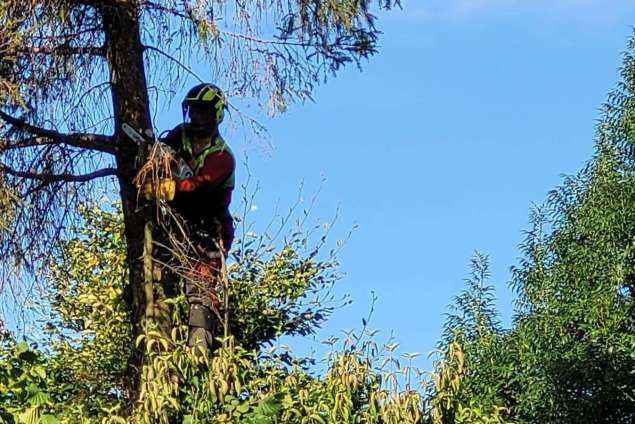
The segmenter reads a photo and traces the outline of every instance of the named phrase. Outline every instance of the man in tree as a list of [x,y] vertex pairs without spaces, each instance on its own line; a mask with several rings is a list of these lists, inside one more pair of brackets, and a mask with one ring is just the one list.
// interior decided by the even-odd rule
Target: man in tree
[[169,204],[184,220],[187,226],[189,238],[196,250],[193,269],[188,272],[185,290],[189,305],[189,320],[190,332],[188,342],[190,346],[198,345],[205,350],[212,347],[214,329],[219,306],[216,290],[219,280],[223,255],[228,255],[234,236],[233,222],[229,209],[235,178],[235,160],[229,147],[219,134],[218,125],[222,122],[226,105],[225,97],[219,88],[212,84],[204,83],[195,86],[187,93],[182,103],[184,122],[170,131],[162,141],[171,147],[179,158],[185,160],[193,172],[191,177],[176,180],[174,197]]
[[[153,297],[159,281],[154,252],[157,217],[152,208],[139,203],[136,177],[149,158],[145,143],[138,144],[123,129],[124,123],[135,129],[153,128],[150,92],[169,93],[191,70],[178,58],[199,57],[216,79],[247,101],[270,105],[269,113],[284,112],[293,101],[310,98],[317,82],[323,82],[349,64],[359,65],[377,52],[380,32],[371,3],[384,10],[399,4],[399,0],[372,2],[368,0],[260,2],[176,1],[102,0],[27,1],[5,0],[0,1],[0,178],[17,196],[8,207],[15,211],[4,224],[9,228],[0,235],[0,276],[7,293],[18,296],[15,305],[31,304],[34,281],[45,282],[51,261],[63,252],[62,236],[73,223],[83,221],[80,204],[101,198],[101,190],[117,181],[125,227],[127,280],[123,296],[135,339],[147,334],[148,325],[162,327]],[[136,345],[128,367],[123,392],[129,406],[137,403],[148,380],[141,372],[152,351],[148,342]]]

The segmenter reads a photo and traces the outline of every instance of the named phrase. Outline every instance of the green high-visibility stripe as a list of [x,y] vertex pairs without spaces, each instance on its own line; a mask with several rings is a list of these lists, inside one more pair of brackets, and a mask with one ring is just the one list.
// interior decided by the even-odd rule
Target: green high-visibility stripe
[[217,94],[214,90],[210,89],[206,92],[206,93],[202,95],[201,100],[204,101],[211,101]]
[[216,96],[220,97],[217,91],[209,86],[204,86],[195,96],[192,97],[188,97],[184,100],[189,101],[210,101],[216,97]]
[[203,86],[200,91],[196,93],[193,97],[188,97],[184,100],[189,101],[194,101],[201,100],[201,98],[207,89],[209,89],[209,87],[207,86]]
[[[219,135],[215,138],[214,143],[207,147],[194,158],[192,154],[192,145],[190,137],[183,130],[182,135],[182,141],[184,149],[193,157],[195,166],[194,169],[194,173],[197,174],[204,164],[205,160],[209,154],[217,153],[223,151],[227,151],[234,159],[234,154],[221,136]],[[233,188],[235,185],[235,174],[233,171],[230,176],[224,181],[222,186],[226,188]]]
[[185,151],[191,156],[193,156],[192,153],[192,147],[190,137],[186,135],[185,126],[183,125],[181,126],[182,132],[181,130],[182,138],[182,144]]

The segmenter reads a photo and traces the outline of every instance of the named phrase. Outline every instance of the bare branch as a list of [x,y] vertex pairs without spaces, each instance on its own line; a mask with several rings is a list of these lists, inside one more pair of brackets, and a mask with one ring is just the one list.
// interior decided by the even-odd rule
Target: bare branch
[[112,142],[112,138],[104,135],[83,133],[63,134],[56,131],[45,129],[31,125],[22,120],[9,115],[4,112],[0,111],[0,119],[1,119],[19,129],[37,136],[47,138],[65,144],[76,147],[99,151],[111,154],[116,154],[116,147]]
[[182,68],[188,73],[194,77],[200,82],[204,82],[199,75],[198,75],[190,68],[174,57],[170,55],[162,50],[156,47],[148,45],[144,45],[144,49],[156,52],[164,56],[175,63]]
[[43,181],[48,183],[61,181],[70,182],[84,182],[103,177],[117,175],[117,170],[111,167],[105,168],[86,174],[77,175],[65,173],[61,174],[42,174],[19,171],[15,170],[4,165],[0,164],[0,169],[5,173],[16,177],[37,180]]
[[[286,39],[270,39],[262,38],[247,34],[243,34],[229,31],[218,28],[219,33],[226,36],[259,44],[274,45],[291,46],[307,48],[316,48],[320,49],[329,48],[328,44],[316,42],[308,42],[290,41]],[[338,46],[352,48],[358,47],[358,45],[350,43],[338,43]]]
[[18,52],[28,55],[61,55],[65,56],[76,55],[84,55],[103,56],[105,55],[105,51],[103,47],[91,46],[77,46],[59,45],[61,46],[47,47],[24,47]]
[[142,6],[146,7],[153,10],[160,12],[168,13],[174,16],[184,19],[190,19],[189,16],[185,14],[174,8],[167,7],[163,5],[150,1],[142,1]]
[[47,145],[54,144],[58,144],[60,143],[48,138],[35,136],[19,140],[11,140],[3,138],[0,138],[0,151],[5,151],[15,149]]

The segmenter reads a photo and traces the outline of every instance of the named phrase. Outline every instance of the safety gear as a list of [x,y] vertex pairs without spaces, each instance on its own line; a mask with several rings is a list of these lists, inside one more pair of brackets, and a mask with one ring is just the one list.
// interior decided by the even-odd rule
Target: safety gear
[[206,258],[195,263],[193,272],[186,276],[185,290],[187,299],[190,306],[189,311],[189,330],[188,345],[192,347],[198,347],[197,353],[202,353],[206,354],[213,346],[213,334],[217,321],[217,315],[220,307],[220,303],[218,297],[215,287],[218,283],[219,275],[221,264],[218,252],[213,252]]
[[[171,130],[160,140],[175,150],[177,157],[183,158],[196,169],[195,176],[181,181],[189,181],[176,186],[186,190],[177,190],[175,198],[171,203],[172,208],[188,223],[191,232],[195,232],[200,229],[206,231],[215,239],[222,238],[226,252],[230,251],[234,235],[233,221],[229,208],[232,193],[235,183],[235,166],[236,160],[231,151],[222,138],[217,136],[213,140],[213,144],[208,145],[196,158],[192,157],[191,150],[187,150],[185,146],[192,148],[193,135],[191,133],[189,124],[180,124]],[[216,220],[222,224],[220,234],[214,229]]]
[[213,335],[212,331],[204,328],[198,327],[194,327],[190,326],[189,329],[188,346],[197,348],[194,351],[195,356],[198,357],[207,356],[209,352],[213,347]]
[[150,200],[157,199],[169,201],[173,200],[175,195],[176,187],[176,182],[171,179],[161,179],[158,185],[154,184],[151,180],[145,183],[140,187],[140,193],[144,196],[146,200]]
[[187,300],[190,306],[188,323],[189,327],[188,346],[196,348],[194,352],[197,356],[205,356],[213,349],[214,333],[218,323],[220,303],[216,289],[219,282],[219,275],[221,271],[222,261],[219,252],[199,251],[200,259],[196,261],[191,272],[186,273],[185,292]]
[[191,304],[189,314],[189,325],[193,327],[197,327],[204,328],[209,330],[214,328],[215,321],[213,312],[207,307],[201,304]]
[[[210,83],[202,83],[189,90],[182,103],[183,118],[185,122],[190,108],[194,107],[207,109],[214,114],[216,126],[223,121],[224,115],[224,111],[226,107],[226,99],[219,87]],[[203,134],[211,129],[207,128],[200,128],[194,125],[192,129],[195,134]]]
[[[193,171],[197,175],[203,166],[208,155],[225,151],[233,158],[234,157],[233,153],[227,144],[221,136],[217,135],[211,144],[198,154],[191,162],[193,162]],[[192,157],[192,143],[191,138],[187,131],[181,131],[181,141],[184,151],[189,155],[187,156]],[[235,184],[235,173],[233,170],[230,174],[220,186],[224,188],[234,188]]]

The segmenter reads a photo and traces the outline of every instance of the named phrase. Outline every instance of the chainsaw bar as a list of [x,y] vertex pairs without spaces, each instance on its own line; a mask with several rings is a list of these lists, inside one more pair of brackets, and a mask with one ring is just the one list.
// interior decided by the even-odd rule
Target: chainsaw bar
[[125,134],[138,144],[142,144],[142,143],[146,142],[145,138],[137,131],[128,124],[127,123],[123,123],[122,128]]

